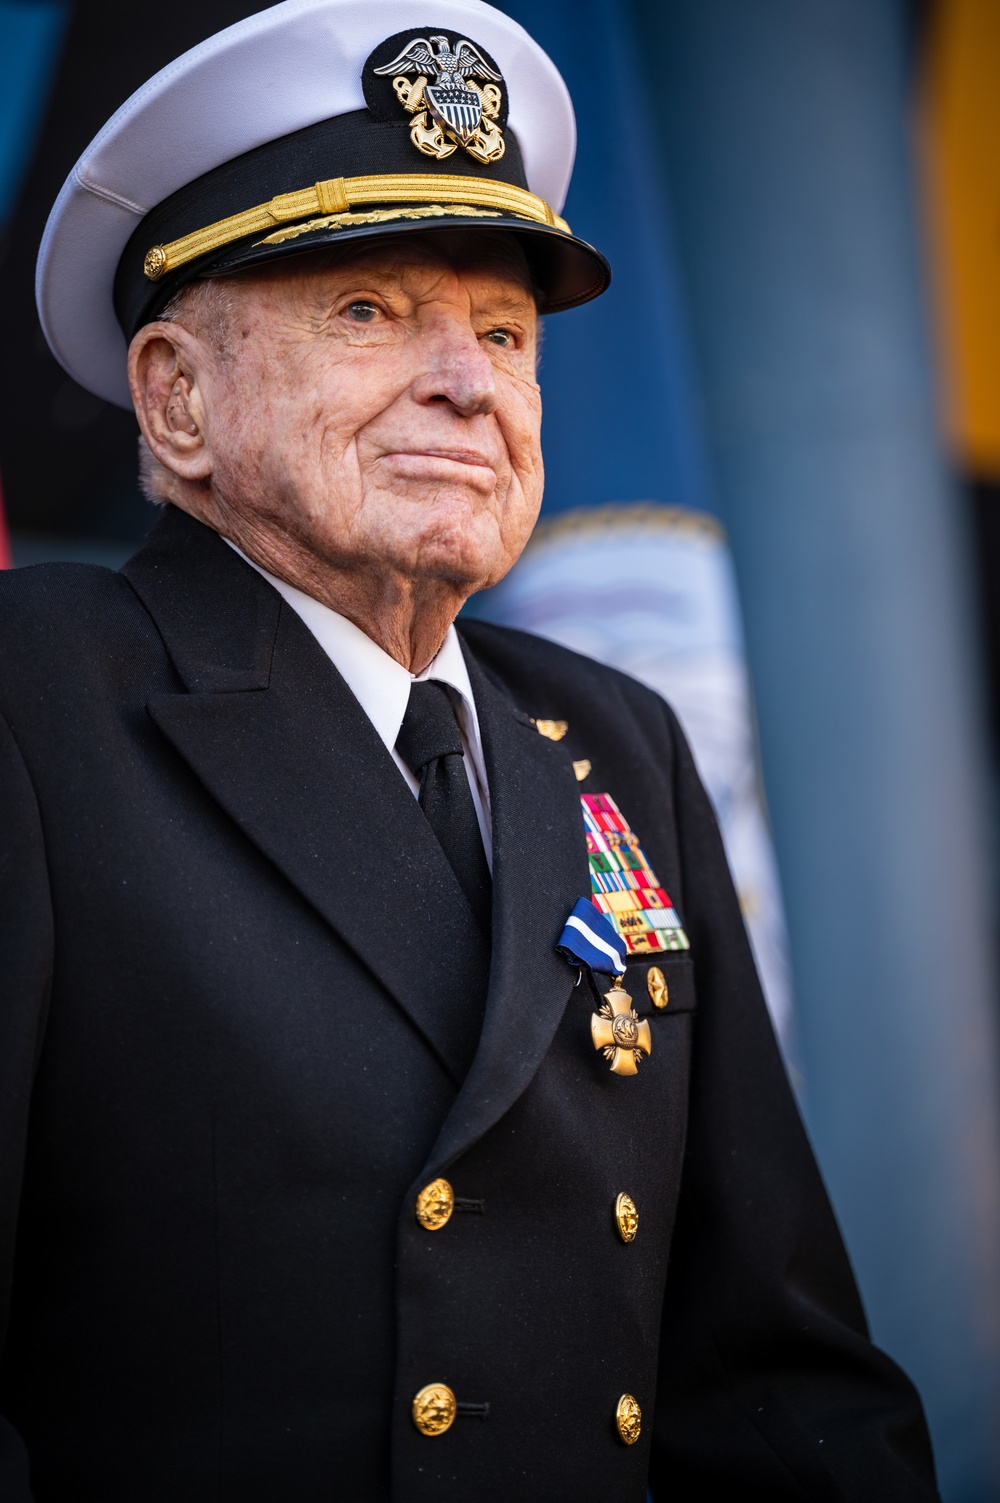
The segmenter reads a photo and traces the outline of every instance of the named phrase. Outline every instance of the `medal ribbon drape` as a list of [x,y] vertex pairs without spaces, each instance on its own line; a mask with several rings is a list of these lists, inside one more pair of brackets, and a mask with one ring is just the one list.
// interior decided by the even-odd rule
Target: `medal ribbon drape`
[[572,963],[588,967],[593,971],[618,976],[625,974],[627,948],[610,919],[595,907],[591,899],[581,897],[574,906],[556,945],[557,951]]
[[448,691],[442,683],[431,680],[411,685],[409,702],[396,743],[396,750],[420,782],[419,802],[447,857],[484,935],[489,935],[491,928],[492,882],[464,762],[464,747]]

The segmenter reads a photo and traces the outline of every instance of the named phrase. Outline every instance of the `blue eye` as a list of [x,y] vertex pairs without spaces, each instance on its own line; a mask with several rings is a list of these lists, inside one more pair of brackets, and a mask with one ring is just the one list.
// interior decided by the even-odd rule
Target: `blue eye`
[[367,324],[377,317],[378,311],[374,304],[366,301],[358,301],[349,305],[346,311],[351,320]]
[[489,331],[484,337],[489,341],[501,347],[506,348],[512,347],[514,342],[513,335],[506,329],[499,328]]

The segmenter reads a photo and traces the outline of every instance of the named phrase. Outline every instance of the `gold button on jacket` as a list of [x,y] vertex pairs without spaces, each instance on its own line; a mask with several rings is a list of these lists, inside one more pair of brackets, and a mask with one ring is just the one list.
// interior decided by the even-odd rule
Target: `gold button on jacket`
[[627,1393],[621,1396],[616,1407],[616,1423],[619,1434],[623,1442],[627,1445],[632,1445],[639,1439],[641,1432],[641,1409],[636,1399],[631,1395]]
[[446,1384],[434,1383],[424,1387],[414,1397],[412,1405],[412,1416],[417,1429],[425,1436],[432,1437],[442,1434],[450,1428],[456,1416],[457,1406],[455,1395]]
[[620,1192],[616,1198],[614,1211],[617,1230],[623,1242],[630,1243],[634,1240],[638,1227],[638,1212],[635,1204],[631,1197],[625,1192]]
[[444,1178],[437,1178],[424,1187],[418,1194],[415,1207],[416,1217],[421,1226],[430,1231],[440,1230],[449,1220],[454,1208],[454,1192],[450,1183]]

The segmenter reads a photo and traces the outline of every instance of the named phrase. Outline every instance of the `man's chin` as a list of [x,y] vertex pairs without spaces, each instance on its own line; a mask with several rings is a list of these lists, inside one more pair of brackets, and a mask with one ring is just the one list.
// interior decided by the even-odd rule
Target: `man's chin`
[[498,577],[501,567],[499,556],[501,552],[495,529],[486,529],[488,536],[484,538],[480,528],[459,528],[434,531],[414,539],[410,544],[399,549],[394,562],[401,573],[425,580],[439,580],[469,593],[481,589]]
[[346,549],[340,530],[325,526],[314,529],[308,547],[313,556],[339,571],[355,570],[362,574],[391,575],[422,582],[439,581],[465,596],[494,584],[507,573],[521,550],[512,551],[495,515],[466,506],[453,506],[419,518],[402,516],[398,509],[365,518],[365,525],[353,531]]
[[466,596],[485,588],[494,581],[496,572],[490,565],[492,561],[479,559],[462,553],[440,550],[421,557],[415,565],[401,571],[413,578],[428,583],[437,581]]

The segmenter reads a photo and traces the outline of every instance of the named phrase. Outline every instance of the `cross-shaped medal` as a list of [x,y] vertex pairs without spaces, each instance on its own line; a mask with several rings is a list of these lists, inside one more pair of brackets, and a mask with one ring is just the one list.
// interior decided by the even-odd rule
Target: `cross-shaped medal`
[[601,1008],[591,1016],[591,1030],[594,1047],[609,1061],[611,1072],[625,1076],[637,1074],[640,1060],[651,1054],[651,1031],[647,1020],[640,1020],[632,1005],[632,998],[622,989],[621,977],[605,996]]

